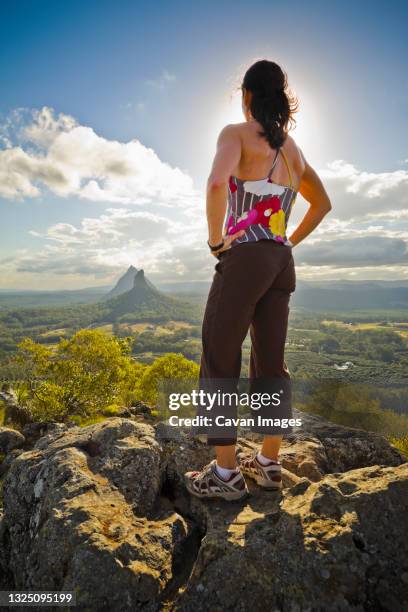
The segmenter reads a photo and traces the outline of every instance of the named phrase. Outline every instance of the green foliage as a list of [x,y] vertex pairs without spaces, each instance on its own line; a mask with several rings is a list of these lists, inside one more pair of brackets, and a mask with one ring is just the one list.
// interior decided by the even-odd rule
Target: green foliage
[[42,307],[22,308],[11,308],[7,310],[0,311],[0,356],[6,356],[15,351],[19,343],[29,336],[33,341],[45,344],[54,344],[84,328],[108,322],[116,323],[121,322],[129,323],[146,322],[166,322],[172,320],[200,322],[200,316],[199,309],[193,304],[152,291],[145,299],[135,300],[129,292],[111,300],[88,304],[75,304],[68,306],[51,305]]
[[380,399],[377,395],[376,390],[366,385],[344,383],[346,382],[330,380],[318,383],[297,406],[307,412],[321,416],[328,420],[341,425],[360,428],[370,431],[374,431],[385,436],[396,436],[402,433],[408,435],[408,417],[383,408]]
[[102,422],[106,419],[106,416],[102,414],[98,415],[96,415],[89,417],[83,418],[77,417],[77,419],[73,421],[81,427],[86,427],[90,425],[93,425],[97,423]]
[[319,349],[327,353],[337,353],[340,348],[340,342],[334,338],[333,338],[329,336],[325,336],[322,340],[319,345]]
[[191,329],[182,328],[163,334],[158,334],[155,329],[151,330],[146,330],[137,334],[132,353],[135,355],[141,355],[149,351],[152,351],[157,354],[172,352],[182,353],[188,359],[192,359],[198,362],[201,352],[201,331],[198,326]]
[[150,365],[138,363],[131,356],[131,340],[108,335],[99,330],[81,330],[68,339],[62,339],[53,350],[26,338],[20,345],[17,360],[25,363],[28,383],[18,386],[20,396],[36,422],[63,421],[71,421],[81,425],[95,423],[109,416],[116,415],[122,406],[130,406],[138,398],[147,403],[156,403],[158,381],[165,379],[197,379],[199,366],[180,354],[171,353],[157,359]]
[[388,363],[392,363],[395,358],[395,352],[390,347],[382,346],[378,346],[369,351],[369,355],[375,360],[382,361]]
[[122,323],[153,322],[158,323],[163,323],[170,320],[178,320],[198,322],[199,318],[198,312],[195,306],[189,303],[184,303],[178,300],[164,296],[159,299],[149,301],[145,303],[141,302],[135,307],[131,301],[128,305],[120,296],[107,303],[112,308],[105,318],[106,321],[116,321]]
[[121,408],[121,406],[117,404],[111,404],[103,409],[102,412],[103,416],[113,416],[117,415]]
[[20,406],[26,406],[30,396],[30,392],[29,385],[25,382],[16,382],[18,383],[14,384],[13,389],[15,393],[17,402]]
[[[138,362],[128,357],[123,367],[123,381],[122,390],[120,395],[121,405],[127,407],[131,406],[133,402],[139,399],[138,387],[143,374],[145,370],[148,366]],[[112,408],[108,406],[105,410]]]
[[369,359],[373,361],[380,361],[386,363],[391,363],[399,360],[406,350],[406,342],[401,335],[392,330],[378,329],[354,329],[346,325],[342,326],[325,322],[319,323],[319,330],[313,333],[311,328],[306,331],[310,332],[306,334],[307,345],[310,350],[317,353],[343,355],[353,356],[358,355],[364,355]]
[[[78,362],[78,356],[62,351],[63,342],[68,342],[79,328],[107,322],[118,302],[69,306],[18,308],[0,311],[0,358],[3,350],[0,367],[1,381],[11,381],[20,405],[37,411],[47,418],[66,419],[77,413],[79,422],[110,410],[109,406],[130,406],[137,398],[155,404],[157,380],[149,382],[154,373],[153,365],[169,352],[199,364],[201,351],[201,324],[192,308],[156,295],[153,299],[136,302],[125,297],[133,311],[113,317],[109,332],[130,346],[129,335],[135,339],[130,353],[122,353],[119,381],[110,387],[102,382],[100,402],[98,382],[92,387],[84,372],[78,377],[75,369],[83,370],[83,358],[74,368],[71,361]],[[321,314],[292,309],[286,354],[288,365],[295,380],[306,379],[314,383],[335,378],[344,385],[351,383],[378,385],[375,394],[355,393],[333,390],[334,405],[327,404],[327,398],[323,397],[320,410],[326,409],[327,417],[347,424],[385,431],[395,431],[395,438],[401,437],[407,408],[408,334],[408,317],[404,311],[351,311],[342,314],[333,312]],[[16,361],[13,350],[27,336],[37,348],[33,351],[20,349]],[[248,373],[249,345],[248,339],[244,342],[242,377]],[[318,397],[312,403],[304,397],[300,399],[312,411],[317,411]],[[337,371],[334,364],[340,364],[350,360],[354,365],[346,370]],[[169,320],[190,322],[189,326],[171,325]],[[151,323],[144,328],[132,323]],[[68,383],[71,377],[77,377],[77,383]],[[51,364],[62,361],[61,369]],[[87,351],[77,348],[81,354]],[[68,391],[61,393],[61,387]]]
[[139,382],[137,393],[140,400],[152,405],[156,405],[158,398],[158,388],[159,382],[165,379],[198,379],[199,367],[196,363],[190,360],[186,359],[182,354],[170,353],[155,360],[151,365],[146,367]]
[[[107,312],[106,305],[102,303],[96,304],[78,304],[64,307],[54,306],[31,308],[16,308],[0,312],[0,351],[6,354],[15,351],[18,344],[28,337],[37,342],[50,343],[50,338],[48,334],[52,330],[54,334],[53,341],[57,341],[61,337],[70,335],[79,329],[87,327],[94,322],[102,319]],[[63,332],[56,332],[63,327]]]
[[[49,381],[43,381],[33,393],[33,397],[30,403],[30,409],[35,421],[39,422],[60,421],[65,421],[69,414],[72,403],[72,399],[66,395],[68,391],[61,386]],[[78,411],[78,406],[75,406],[75,410]]]
[[96,330],[81,330],[67,340],[62,339],[54,350],[27,339],[20,344],[18,358],[29,365],[31,395],[27,403],[33,416],[38,422],[53,420],[64,421],[75,414],[84,417],[91,416],[114,403],[127,388],[128,384],[135,384],[135,372],[137,368],[129,356],[130,346],[126,339],[116,339]]
[[403,437],[390,437],[389,439],[390,443],[400,450],[407,460],[408,460],[408,435],[407,435]]

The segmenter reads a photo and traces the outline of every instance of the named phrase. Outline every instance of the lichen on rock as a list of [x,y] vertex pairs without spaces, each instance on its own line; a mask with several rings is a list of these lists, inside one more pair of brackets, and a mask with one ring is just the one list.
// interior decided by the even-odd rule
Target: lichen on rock
[[[183,434],[176,440],[167,440],[157,434],[151,423],[116,417],[85,428],[52,428],[27,452],[14,451],[4,482],[4,517],[0,519],[1,563],[5,585],[22,590],[75,590],[80,610],[174,610],[187,611],[262,610],[404,610],[408,608],[408,464],[381,436],[309,420],[309,429],[285,441],[282,452],[284,487],[283,495],[250,486],[251,497],[236,504],[215,500],[203,502],[189,497],[182,482],[185,470],[199,468],[212,458],[212,450],[200,441]],[[239,439],[239,452],[258,449],[256,440]]]

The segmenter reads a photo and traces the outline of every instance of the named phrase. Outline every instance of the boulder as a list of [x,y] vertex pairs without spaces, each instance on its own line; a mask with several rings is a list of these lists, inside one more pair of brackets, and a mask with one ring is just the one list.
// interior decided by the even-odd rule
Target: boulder
[[11,389],[8,391],[0,391],[0,398],[5,402],[5,411],[4,424],[12,424],[23,427],[24,425],[33,421],[30,411],[26,407],[18,405],[17,394]]
[[46,458],[54,455],[59,451],[70,448],[81,450],[92,463],[92,469],[107,478],[112,485],[118,488],[135,513],[142,515],[150,511],[159,492],[161,481],[160,461],[161,453],[159,445],[154,436],[154,430],[150,425],[122,418],[113,418],[92,426],[83,428],[75,427],[62,432],[57,429],[52,431],[37,442],[34,449],[38,451]]
[[61,432],[65,431],[74,425],[53,422],[45,423],[35,423],[28,423],[22,427],[22,432],[25,437],[26,441],[24,447],[28,449],[32,447],[38,440],[40,438],[49,433],[58,431]]
[[16,457],[20,455],[24,451],[20,448],[21,449],[15,449],[11,451],[7,454],[3,460],[0,460],[0,478],[2,478],[7,472],[10,466]]
[[[0,584],[22,590],[75,590],[80,610],[150,611],[230,611],[382,610],[398,612],[408,608],[408,464],[382,437],[311,420],[310,428],[284,440],[283,494],[265,491],[250,481],[250,497],[234,504],[216,500],[202,501],[188,495],[183,484],[184,471],[205,466],[213,457],[213,450],[199,439],[183,434],[171,439],[161,424],[155,430],[150,423],[115,417],[87,428],[51,428],[28,452],[15,452],[4,482],[4,516],[0,524]],[[255,440],[239,439],[238,454],[258,449]],[[366,465],[376,459],[382,465]]]
[[22,447],[25,441],[24,436],[20,432],[10,428],[6,427],[0,427],[0,453],[6,454],[15,449]]
[[7,539],[7,534],[5,530],[5,526],[4,515],[1,509],[0,512],[0,577],[0,590],[14,590],[14,583],[12,575],[8,568],[7,557],[7,551],[5,546]]
[[397,466],[406,461],[400,452],[395,448],[382,436],[376,433],[354,428],[341,426],[331,423],[320,417],[304,413],[297,410],[295,416],[302,419],[302,426],[300,430],[287,436],[284,441],[280,458],[284,467],[297,475],[306,477],[313,481],[319,481],[326,473],[343,472],[357,468],[375,465]]
[[146,420],[154,420],[154,417],[152,415],[152,408],[144,402],[138,400],[133,402],[132,406],[122,409],[118,414],[118,416],[134,417],[138,417],[142,416]]
[[174,570],[191,533],[191,524],[164,502],[158,504],[161,482],[159,445],[154,438],[154,430],[149,426],[118,418],[86,428],[74,428],[63,433],[53,432],[41,439],[34,450],[23,453],[14,460],[5,479],[4,526],[8,543],[7,566],[13,577],[16,589],[59,590],[75,590],[78,604],[92,610],[102,609],[133,610],[158,600],[172,580]]
[[179,595],[172,609],[185,612],[238,610],[255,612],[267,610],[294,611],[325,611],[386,610],[390,612],[404,612],[408,607],[408,464],[390,468],[374,466],[326,476],[319,482],[304,486],[303,482],[288,490],[282,502],[274,493],[255,494],[245,503],[237,505],[218,503],[200,504],[200,520],[206,520],[206,534],[202,541],[194,568],[186,587]]

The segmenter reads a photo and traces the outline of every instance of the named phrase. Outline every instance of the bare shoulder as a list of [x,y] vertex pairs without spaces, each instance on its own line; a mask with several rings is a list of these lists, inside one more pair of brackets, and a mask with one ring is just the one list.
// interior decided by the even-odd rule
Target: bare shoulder
[[223,127],[220,131],[218,135],[217,142],[217,146],[220,147],[231,145],[238,146],[241,140],[240,132],[237,128],[237,124],[228,124]]
[[293,137],[288,134],[284,143],[283,146],[284,151],[291,162],[293,167],[298,175],[302,176],[305,169],[305,160],[301,150],[298,146],[296,142]]
[[220,131],[219,135],[222,136],[238,136],[241,134],[242,130],[241,124],[226,124]]

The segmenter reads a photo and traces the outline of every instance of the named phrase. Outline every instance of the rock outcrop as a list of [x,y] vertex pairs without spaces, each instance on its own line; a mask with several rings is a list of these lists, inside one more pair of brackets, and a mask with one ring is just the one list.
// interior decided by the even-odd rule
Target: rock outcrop
[[19,405],[16,393],[11,389],[3,389],[0,392],[0,399],[5,403],[5,408],[4,425],[7,425],[11,422],[22,427],[26,424],[33,421],[32,415],[28,409]]
[[[0,565],[4,572],[0,584],[14,589],[75,590],[80,610],[178,610],[182,611],[269,610],[388,610],[396,612],[408,609],[408,462],[380,436],[325,424],[319,419],[310,421],[310,429],[287,439],[283,449],[285,490],[282,495],[250,486],[251,497],[234,504],[213,500],[204,502],[188,496],[183,485],[183,475],[187,468],[200,468],[212,458],[212,450],[198,440],[183,434],[179,440],[167,440],[150,424],[125,418],[113,418],[86,428],[54,429],[38,440],[32,450],[16,453],[4,480],[4,515],[0,524]],[[256,448],[256,441],[240,439],[240,452]]]
[[6,454],[15,449],[22,447],[25,441],[24,436],[19,432],[13,429],[6,427],[0,427],[0,453]]
[[103,300],[108,300],[124,293],[132,289],[134,282],[135,277],[138,271],[132,264],[127,270],[126,273],[121,276],[114,287],[104,296]]
[[325,474],[346,471],[362,467],[378,465],[398,466],[401,462],[401,453],[389,444],[385,438],[378,434],[354,428],[335,425],[319,417],[304,413],[299,411],[295,411],[296,415],[302,419],[302,427],[300,432],[287,437],[283,449],[281,460],[284,466],[289,470],[300,476],[305,476],[314,481],[320,480]]
[[88,428],[75,428],[62,433],[52,433],[40,439],[35,448],[17,457],[6,476],[4,503],[4,526],[9,542],[7,565],[17,589],[75,590],[80,604],[96,610],[102,609],[129,610],[157,600],[173,577],[174,565],[194,527],[165,503],[158,503],[161,480],[160,462],[161,453],[152,428],[126,419],[113,419]]
[[403,534],[408,531],[408,464],[394,468],[374,467],[353,470],[344,474],[328,475],[319,482],[305,486],[304,481],[288,490],[281,505],[273,494],[255,494],[247,504],[240,507],[205,508],[206,530],[193,571],[185,589],[179,596],[174,606],[176,610],[288,610],[387,610],[395,612],[406,610],[408,605],[408,544]]

